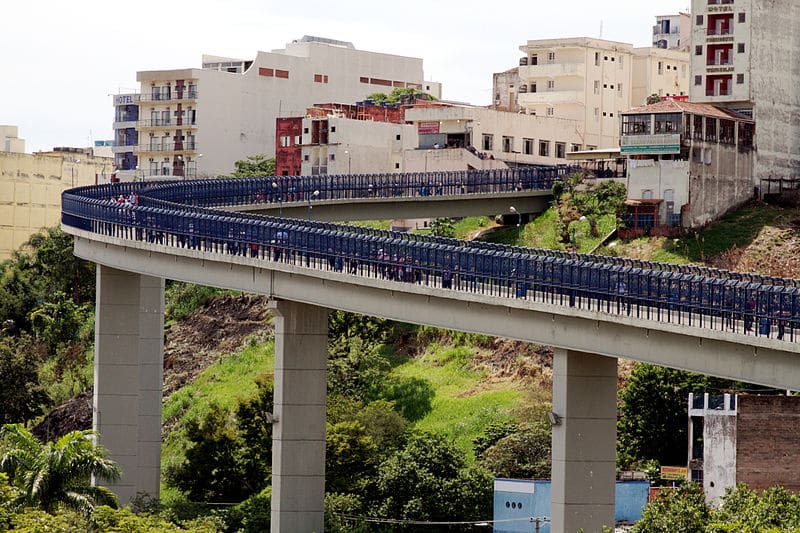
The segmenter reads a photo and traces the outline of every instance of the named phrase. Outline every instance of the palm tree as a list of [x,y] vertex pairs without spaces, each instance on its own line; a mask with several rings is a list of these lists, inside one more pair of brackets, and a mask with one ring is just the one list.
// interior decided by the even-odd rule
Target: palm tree
[[118,503],[115,495],[106,487],[91,486],[91,477],[103,481],[117,481],[121,476],[121,470],[107,455],[106,450],[94,442],[95,433],[91,431],[74,431],[62,437],[58,441],[41,444],[32,433],[19,424],[7,424],[0,429],[0,435],[4,440],[4,452],[0,460],[0,471],[7,474],[11,482],[21,492],[14,503],[18,506],[38,508],[52,514],[60,507],[65,507],[90,516],[96,505],[107,505],[116,508]]

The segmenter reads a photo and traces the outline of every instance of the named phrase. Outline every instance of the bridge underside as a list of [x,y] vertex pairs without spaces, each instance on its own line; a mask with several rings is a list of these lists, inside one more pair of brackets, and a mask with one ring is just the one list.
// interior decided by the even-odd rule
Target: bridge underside
[[509,214],[511,205],[520,213],[529,214],[542,212],[547,209],[552,198],[549,192],[535,191],[499,193],[492,197],[479,194],[470,195],[425,197],[369,198],[341,200],[316,200],[310,210],[307,203],[302,202],[257,204],[235,207],[225,209],[231,211],[245,211],[300,219],[311,218],[320,221],[346,221],[426,218],[445,217],[487,216]]

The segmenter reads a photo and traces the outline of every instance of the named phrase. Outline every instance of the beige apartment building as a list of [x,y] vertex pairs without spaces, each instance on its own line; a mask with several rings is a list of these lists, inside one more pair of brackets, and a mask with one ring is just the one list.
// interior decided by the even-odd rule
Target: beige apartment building
[[34,234],[44,228],[58,225],[61,215],[61,193],[68,188],[96,183],[97,176],[111,168],[111,158],[93,156],[91,148],[62,150],[43,153],[29,154],[0,151],[0,260],[5,260]]
[[18,137],[18,127],[10,125],[0,125],[0,152],[6,152],[25,153],[25,140]]
[[[412,88],[441,98],[441,84],[424,80],[422,59],[358,50],[351,43],[307,36],[286,45],[284,49],[260,52],[251,60],[204,55],[201,68],[137,72],[141,94],[115,102],[117,118],[126,119],[114,124],[118,139],[122,130],[127,141],[134,146],[127,155],[117,148],[117,161],[124,163],[119,170],[144,176],[173,176],[198,177],[230,173],[235,161],[256,154],[275,155],[276,117],[301,116],[314,102],[352,102],[362,100],[374,92],[390,93],[394,88]],[[135,119],[130,106],[139,104]],[[129,128],[132,118],[136,124],[134,133]]]
[[800,73],[798,61],[800,57],[800,4],[795,0],[692,0],[692,9],[691,85],[690,96],[692,101],[722,105],[753,118],[757,125],[758,137],[754,184],[764,192],[774,191],[788,183],[794,188],[800,180],[800,122],[797,118],[800,113]]
[[684,96],[688,94],[689,55],[678,51],[655,48],[636,48],[627,43],[582,37],[565,39],[531,40],[519,48],[525,55],[520,59],[516,77],[513,70],[495,75],[495,104],[509,110],[532,115],[570,120],[577,124],[577,146],[586,150],[619,146],[619,115],[628,109],[644,104],[648,95],[671,96]]

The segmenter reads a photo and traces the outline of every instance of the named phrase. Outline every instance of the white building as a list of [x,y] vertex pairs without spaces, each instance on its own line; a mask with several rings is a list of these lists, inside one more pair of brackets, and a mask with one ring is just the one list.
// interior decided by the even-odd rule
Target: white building
[[[314,102],[348,102],[360,100],[375,92],[391,92],[393,88],[415,88],[441,98],[441,84],[424,81],[422,59],[357,50],[352,44],[323,38],[306,37],[286,45],[285,49],[258,53],[253,61],[204,55],[202,68],[137,72],[137,80],[141,83],[135,132],[137,172],[144,175],[201,176],[230,173],[235,161],[256,154],[275,155],[275,118],[281,116],[299,116]],[[130,135],[129,127],[116,129]],[[130,115],[117,117],[129,122]]]
[[530,41],[519,48],[525,55],[520,59],[519,82],[507,76],[496,78],[495,101],[511,100],[510,93],[515,93],[519,112],[534,115],[567,119],[578,123],[578,143],[584,150],[619,146],[619,117],[622,112],[645,103],[648,95],[677,96],[688,94],[689,56],[676,51],[646,48],[634,48],[632,44],[581,37]]
[[414,124],[419,136],[419,150],[415,153],[406,153],[406,171],[422,171],[426,168],[440,170],[487,169],[521,165],[565,165],[567,152],[580,150],[583,142],[577,121],[563,118],[515,113],[480,107],[455,105],[451,106],[419,106],[405,110],[405,120]]
[[668,100],[624,112],[622,120],[621,154],[629,157],[627,172],[628,203],[631,217],[627,225],[630,230],[656,231],[664,227],[701,227],[753,197],[752,179],[755,139],[755,126],[752,120],[725,109],[710,105]]
[[800,122],[797,117],[800,113],[800,71],[797,66],[800,55],[800,3],[793,0],[692,0],[693,25],[692,34],[691,66],[692,82],[690,96],[692,101],[723,105],[755,119],[758,125],[758,153],[754,178],[756,186],[762,187],[762,191],[770,189],[770,180],[787,180],[796,182],[800,176]]
[[689,52],[691,36],[691,14],[682,12],[674,15],[662,15],[656,17],[656,23],[653,29],[653,47],[658,48],[676,50],[683,52]]
[[324,117],[308,117],[303,119],[301,174],[306,176],[324,174],[359,174],[383,172],[404,172],[403,157],[404,150],[412,150],[418,146],[418,138],[415,125],[354,119],[341,116],[331,115]]

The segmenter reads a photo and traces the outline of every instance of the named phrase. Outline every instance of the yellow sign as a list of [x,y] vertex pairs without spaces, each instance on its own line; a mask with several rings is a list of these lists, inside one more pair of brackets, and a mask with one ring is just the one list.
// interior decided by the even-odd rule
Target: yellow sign
[[687,479],[688,475],[688,467],[665,466],[661,466],[660,469],[660,475],[663,480],[680,480]]

